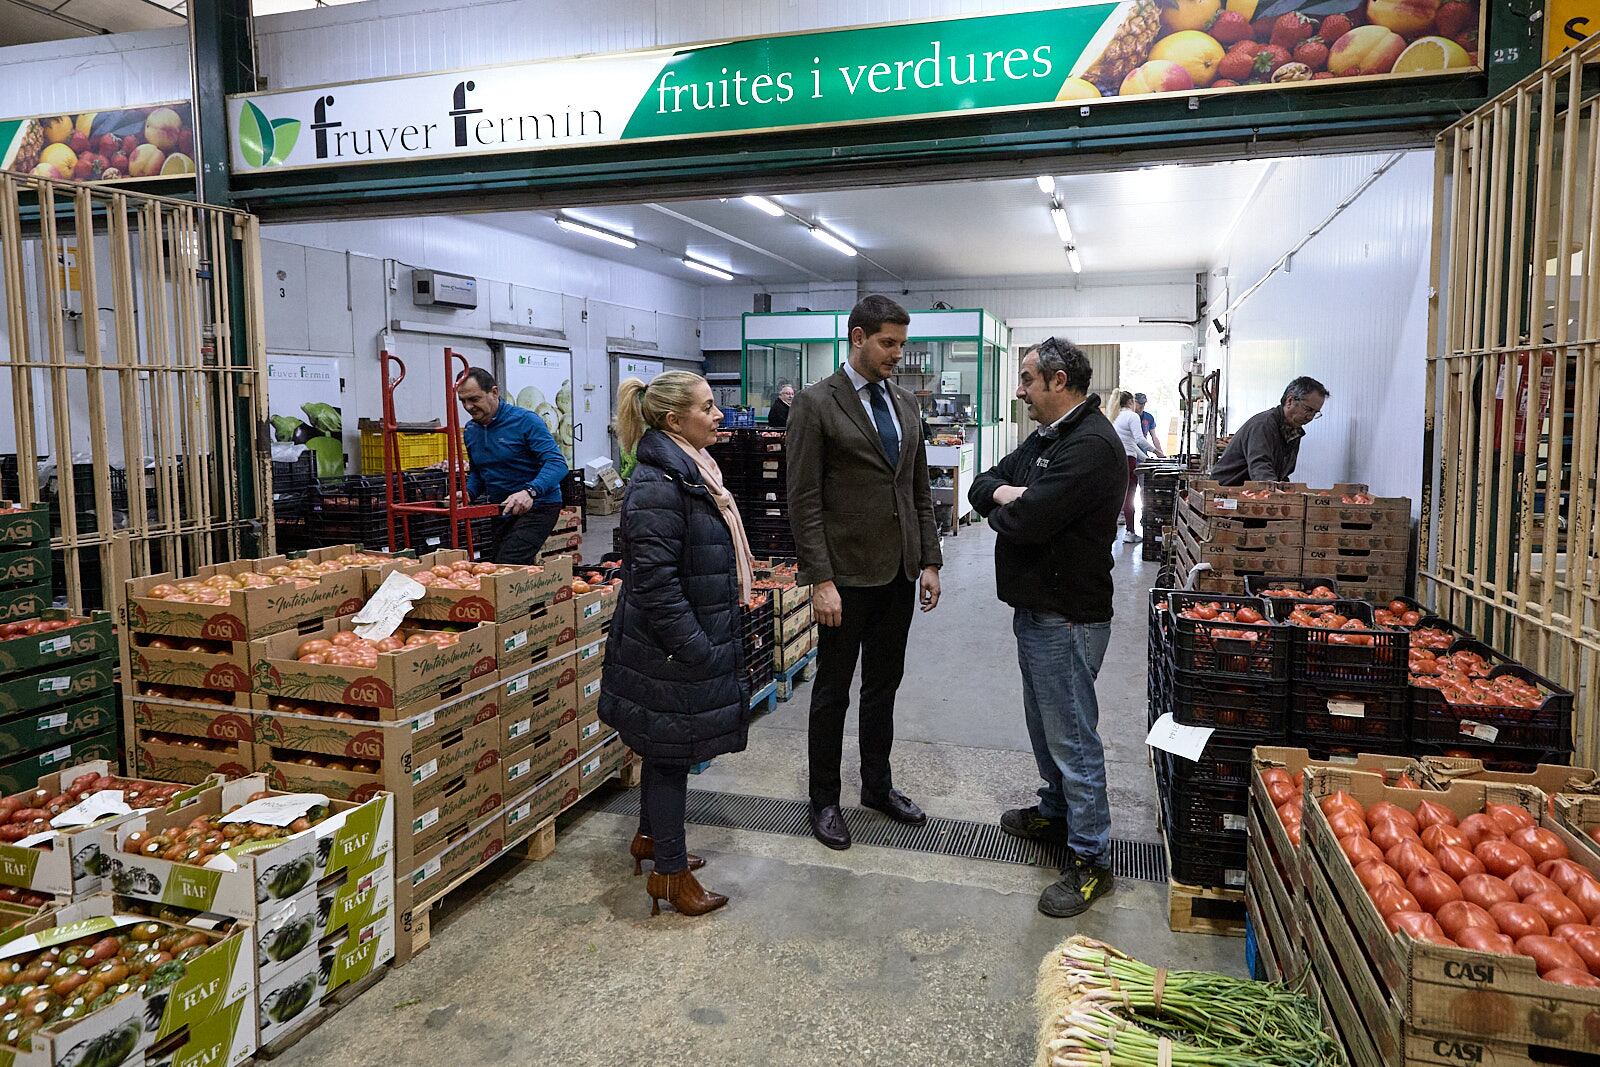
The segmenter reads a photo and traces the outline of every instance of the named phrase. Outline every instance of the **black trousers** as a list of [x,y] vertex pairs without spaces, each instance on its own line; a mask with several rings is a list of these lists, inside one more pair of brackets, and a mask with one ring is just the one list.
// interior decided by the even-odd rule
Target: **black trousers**
[[687,869],[686,828],[685,824],[687,781],[690,767],[683,764],[662,763],[652,759],[643,759],[641,769],[641,805],[639,833],[654,839],[654,870],[664,874],[680,872]]
[[562,509],[560,504],[538,505],[520,515],[505,515],[495,520],[495,540],[488,557],[491,562],[509,564],[532,564],[537,562],[539,553],[558,520]]
[[858,658],[862,673],[859,738],[863,790],[882,796],[893,787],[889,759],[894,736],[893,717],[895,696],[902,679],[908,634],[915,607],[915,582],[902,577],[878,587],[839,587],[843,623],[837,627],[820,626],[817,665],[809,717],[810,802],[818,808],[840,803],[840,765],[845,721]]

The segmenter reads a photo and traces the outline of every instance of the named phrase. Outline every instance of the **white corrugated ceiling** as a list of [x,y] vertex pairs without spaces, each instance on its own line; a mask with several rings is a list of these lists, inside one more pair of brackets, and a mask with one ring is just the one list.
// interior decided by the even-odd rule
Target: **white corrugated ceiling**
[[[730,271],[745,281],[764,284],[1028,276],[1072,276],[1065,250],[1049,215],[1051,200],[1033,179],[996,179],[774,196],[789,215],[775,219],[737,198],[574,209],[570,216],[639,241],[640,248],[627,250],[558,228],[549,214],[503,213],[475,216],[480,221],[648,269],[672,268],[669,261],[686,254]],[[1064,208],[1083,264],[1083,278],[1205,270],[1241,214],[1271,162],[1248,162],[1160,167],[1067,176],[1056,179],[1056,194]],[[805,223],[817,223],[852,244],[862,254],[852,259],[830,249],[809,234]]]

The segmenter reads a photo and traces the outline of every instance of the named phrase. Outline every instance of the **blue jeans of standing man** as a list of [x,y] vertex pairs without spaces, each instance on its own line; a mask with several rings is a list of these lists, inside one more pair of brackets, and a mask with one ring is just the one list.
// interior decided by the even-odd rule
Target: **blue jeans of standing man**
[[1026,722],[1043,785],[1038,792],[1041,816],[1068,820],[1070,848],[1085,860],[1099,866],[1110,866],[1110,815],[1103,744],[1098,733],[1098,707],[1094,684],[1108,647],[1111,629],[1109,623],[1078,624],[1060,615],[1017,608],[1014,619],[1023,685]]

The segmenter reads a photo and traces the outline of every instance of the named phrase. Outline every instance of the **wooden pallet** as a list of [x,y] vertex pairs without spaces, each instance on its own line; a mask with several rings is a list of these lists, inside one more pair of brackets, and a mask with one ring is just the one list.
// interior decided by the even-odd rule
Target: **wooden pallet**
[[328,1021],[331,1017],[387,975],[394,964],[386,963],[376,969],[360,981],[336,991],[320,1008],[292,1029],[257,1049],[255,1056],[261,1059],[273,1059],[287,1051],[311,1032]]
[[814,676],[817,650],[813,649],[788,669],[774,675],[778,701],[786,702],[793,697],[795,689],[800,682],[808,680]]
[[1246,912],[1244,891],[1224,888],[1191,886],[1169,880],[1169,926],[1174,932],[1207,934],[1218,936],[1243,937],[1245,933]]

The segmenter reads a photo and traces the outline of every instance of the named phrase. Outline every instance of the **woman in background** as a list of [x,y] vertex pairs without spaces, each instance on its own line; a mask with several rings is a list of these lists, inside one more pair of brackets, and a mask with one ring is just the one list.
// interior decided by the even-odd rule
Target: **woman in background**
[[750,712],[739,629],[740,605],[750,600],[753,562],[740,515],[707,448],[715,442],[722,417],[706,379],[685,371],[663,373],[648,384],[631,377],[619,386],[617,422],[621,447],[638,455],[621,510],[623,581],[609,635],[599,714],[642,759],[640,825],[630,848],[637,875],[647,859],[655,864],[646,885],[656,915],[663,899],[685,915],[700,915],[727,904],[727,897],[704,889],[693,874],[705,861],[686,852],[685,807],[689,766],[746,748]]
[[1127,457],[1128,480],[1123,509],[1123,518],[1125,529],[1125,542],[1132,544],[1140,543],[1142,539],[1135,531],[1135,493],[1138,487],[1137,468],[1141,455],[1150,454],[1154,451],[1148,437],[1144,434],[1139,414],[1135,408],[1133,395],[1126,391],[1118,391],[1114,398],[1118,412],[1113,421]]

